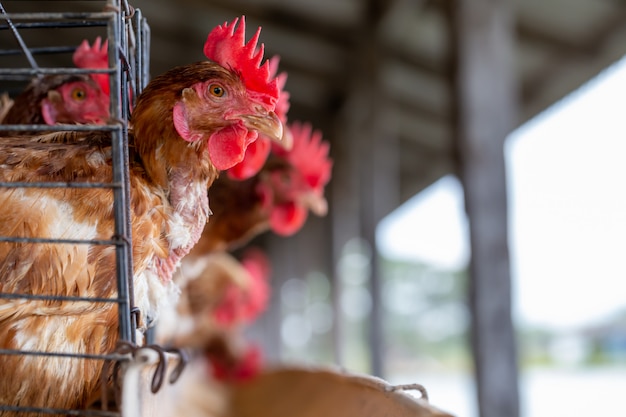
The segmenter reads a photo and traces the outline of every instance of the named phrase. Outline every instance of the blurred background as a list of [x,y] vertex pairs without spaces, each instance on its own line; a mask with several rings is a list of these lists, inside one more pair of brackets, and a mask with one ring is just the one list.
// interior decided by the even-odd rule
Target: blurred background
[[[528,417],[624,414],[626,407],[620,397],[626,380],[626,292],[620,282],[626,277],[623,253],[626,246],[625,138],[626,44],[626,2],[618,0],[315,0],[135,0],[128,3],[141,10],[150,26],[150,74],[155,75],[177,65],[204,59],[201,50],[210,28],[245,14],[248,38],[259,25],[267,56],[280,55],[279,71],[286,71],[291,103],[289,120],[310,121],[332,145],[333,177],[326,190],[330,213],[324,218],[310,216],[304,229],[291,238],[262,235],[251,244],[265,249],[272,261],[272,305],[248,334],[262,345],[268,361],[307,364],[336,364],[352,372],[375,374],[395,384],[417,382],[427,386],[433,404],[460,417],[491,417],[520,415]],[[43,11],[70,7],[96,10],[102,2],[2,1],[8,12]],[[49,42],[50,37],[34,30],[25,35],[30,47]],[[55,65],[54,57],[40,57],[40,66]],[[58,41],[71,43],[59,29]]]

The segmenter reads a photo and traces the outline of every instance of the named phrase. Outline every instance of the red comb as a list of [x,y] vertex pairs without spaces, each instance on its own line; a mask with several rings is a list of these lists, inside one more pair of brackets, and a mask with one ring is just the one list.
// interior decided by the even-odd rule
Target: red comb
[[108,68],[108,40],[102,43],[101,37],[97,37],[92,47],[85,38],[73,54],[73,61],[76,66],[80,68]]
[[[227,175],[231,178],[237,180],[243,180],[252,177],[260,171],[269,155],[272,145],[269,139],[263,136],[259,136],[257,140],[249,145],[244,156],[244,159],[236,165],[227,170]],[[289,93],[283,90],[286,82],[287,76],[285,71],[276,76],[280,57],[276,55],[268,60],[269,66],[269,76],[276,79],[279,92],[279,96],[274,111],[284,125],[287,121],[287,113],[290,106],[289,97]]]
[[264,252],[257,248],[249,248],[243,255],[241,262],[242,266],[246,269],[251,278],[249,294],[247,301],[242,312],[243,318],[246,322],[251,322],[258,318],[267,308],[270,295],[270,290],[269,281],[271,273],[271,265],[267,256]]
[[289,92],[285,91],[284,89],[287,79],[287,72],[282,72],[276,76],[280,59],[279,55],[276,55],[269,59],[270,77],[275,77],[279,93],[279,97],[276,105],[275,112],[284,125],[287,121],[287,113],[290,107],[290,102],[289,100],[290,96]]
[[277,147],[274,150],[277,154],[282,155],[303,175],[307,182],[313,189],[317,189],[326,185],[331,178],[332,161],[329,157],[329,143],[322,140],[322,133],[317,130],[313,131],[312,126],[308,123],[293,122],[289,128],[293,137],[293,147],[289,152]]
[[[92,47],[87,40],[83,40],[83,41],[76,50],[73,55],[73,61],[76,67],[84,69],[101,69],[108,68],[108,39],[103,42],[100,37],[96,37]],[[107,74],[91,74],[92,78],[99,84],[103,92],[109,95],[109,82]]]
[[271,76],[268,60],[262,64],[264,49],[263,43],[257,49],[257,44],[260,34],[260,26],[253,37],[245,44],[245,16],[241,16],[241,25],[237,26],[239,18],[235,18],[231,23],[226,22],[222,25],[216,27],[209,34],[204,46],[204,53],[207,58],[228,69],[235,71],[242,79],[247,89],[257,93],[266,104],[274,106],[279,96],[279,90],[276,78]]

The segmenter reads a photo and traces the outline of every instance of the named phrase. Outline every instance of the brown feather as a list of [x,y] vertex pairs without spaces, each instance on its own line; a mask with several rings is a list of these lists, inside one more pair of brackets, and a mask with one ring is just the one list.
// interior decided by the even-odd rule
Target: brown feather
[[267,219],[261,208],[255,188],[258,183],[258,176],[242,181],[233,180],[222,174],[214,183],[209,192],[209,199],[212,209],[212,214],[203,232],[201,239],[191,252],[190,256],[211,252],[234,249],[245,243],[255,235],[268,229]]

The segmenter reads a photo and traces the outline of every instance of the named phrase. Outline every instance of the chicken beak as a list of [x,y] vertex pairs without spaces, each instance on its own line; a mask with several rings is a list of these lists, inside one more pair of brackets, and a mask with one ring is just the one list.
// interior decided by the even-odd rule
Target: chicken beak
[[284,146],[282,142],[284,134],[283,124],[277,115],[273,112],[270,112],[264,115],[242,115],[241,118],[244,124],[248,129],[257,131],[261,134],[278,143]]
[[283,135],[280,142],[279,141],[278,145],[281,146],[284,150],[289,151],[293,148],[293,136],[290,129],[286,128],[288,129],[283,129]]

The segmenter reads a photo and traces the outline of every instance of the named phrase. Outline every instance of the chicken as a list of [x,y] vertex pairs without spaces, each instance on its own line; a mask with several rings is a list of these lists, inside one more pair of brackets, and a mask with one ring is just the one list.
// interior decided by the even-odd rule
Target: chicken
[[207,266],[212,273],[202,275],[183,288],[178,308],[179,315],[171,321],[169,328],[157,327],[157,335],[168,338],[165,342],[191,351],[190,368],[175,385],[171,400],[172,415],[201,416],[205,417],[223,415],[225,403],[228,397],[224,390],[229,383],[246,381],[257,375],[263,368],[262,353],[260,347],[246,339],[243,330],[263,313],[268,305],[270,287],[268,282],[271,271],[268,259],[260,249],[249,248],[242,255],[240,262],[225,252],[209,254],[206,258]]
[[157,329],[160,343],[180,347],[204,348],[211,339],[225,331],[230,332],[252,322],[266,309],[269,298],[270,287],[268,283],[270,274],[270,264],[265,254],[259,249],[247,249],[239,261],[225,251],[207,254],[204,259],[203,274],[199,275],[182,286],[182,294],[176,307],[178,313],[169,316],[169,327],[161,326]]
[[[282,137],[282,124],[274,112],[278,93],[276,80],[270,77],[267,62],[263,63],[263,47],[256,49],[260,28],[248,43],[244,42],[245,20],[241,18],[214,28],[207,38],[206,49],[209,60],[175,68],[153,79],[138,98],[132,116],[132,128],[129,132],[130,154],[130,191],[134,300],[143,318],[157,319],[160,309],[177,295],[177,287],[171,278],[180,261],[198,240],[209,215],[207,190],[220,170],[228,169],[242,160],[246,147],[261,133],[276,140]],[[114,298],[117,294],[115,249],[107,245],[0,242],[0,293],[15,294]],[[0,348],[91,355],[114,351],[118,337],[117,308],[108,303],[27,300],[16,297],[0,299]],[[92,240],[106,240],[113,236],[113,201],[111,191],[95,188],[0,188],[0,236],[6,236]],[[61,132],[48,135],[39,140],[22,137],[0,138],[0,181],[38,182],[109,182],[112,176],[111,137],[107,132]],[[102,370],[102,361],[44,357],[36,355],[0,355],[0,404],[63,409],[81,407],[95,395]],[[12,412],[5,412],[4,416],[18,416]]]
[[322,140],[322,132],[313,130],[311,124],[295,122],[291,124],[290,131],[293,138],[293,149],[287,150],[282,147],[274,146],[274,152],[277,158],[286,160],[291,168],[287,173],[270,169],[266,179],[260,183],[258,190],[261,197],[262,205],[269,210],[269,226],[274,233],[283,236],[289,236],[297,232],[303,225],[307,218],[309,210],[319,216],[325,216],[327,212],[327,202],[324,196],[324,188],[331,178],[332,162],[329,156],[329,143]]
[[[205,334],[204,353],[211,364],[213,377],[220,381],[244,380],[254,376],[261,367],[261,349],[254,344],[246,343],[241,332],[243,327],[248,325],[257,319],[266,309],[269,301],[270,293],[269,279],[271,272],[269,260],[260,249],[248,249],[242,256],[241,264],[247,273],[248,279],[245,286],[229,283],[219,301],[211,313],[218,327],[225,330],[212,339],[209,334]],[[189,296],[203,294],[198,286],[203,279],[197,279],[190,282],[186,292]],[[202,332],[195,331],[194,336],[197,340],[203,337]],[[203,280],[211,280],[206,275]],[[193,310],[197,314],[197,309]]]
[[[39,78],[34,78],[24,90],[13,100],[8,99],[8,96],[4,96],[2,105],[3,111],[2,124],[105,124],[109,118],[109,91],[108,74],[52,74]],[[101,41],[99,37],[91,48],[86,40],[77,48],[73,56],[75,64],[80,68],[85,68],[93,65],[96,69],[107,65],[108,59],[106,49],[106,43],[101,47]],[[3,136],[12,134],[17,135],[43,133],[39,131],[25,131],[0,131]]]
[[213,185],[209,192],[209,198],[214,203],[212,221],[207,224],[200,240],[186,259],[182,272],[197,258],[211,252],[237,249],[257,234],[270,230],[282,236],[292,235],[302,227],[310,210],[317,215],[324,216],[327,211],[327,205],[324,195],[324,188],[331,176],[332,161],[328,158],[329,144],[322,140],[321,132],[314,132],[309,124],[293,123],[289,129],[293,142],[292,149],[288,150],[275,146],[273,152],[263,168],[258,174],[248,180],[236,181],[222,175]]
[[81,74],[55,74],[33,79],[23,92],[14,99],[3,120],[2,124],[46,124],[50,125],[61,124],[105,124],[109,117],[109,96],[103,93],[98,85],[89,75]]

